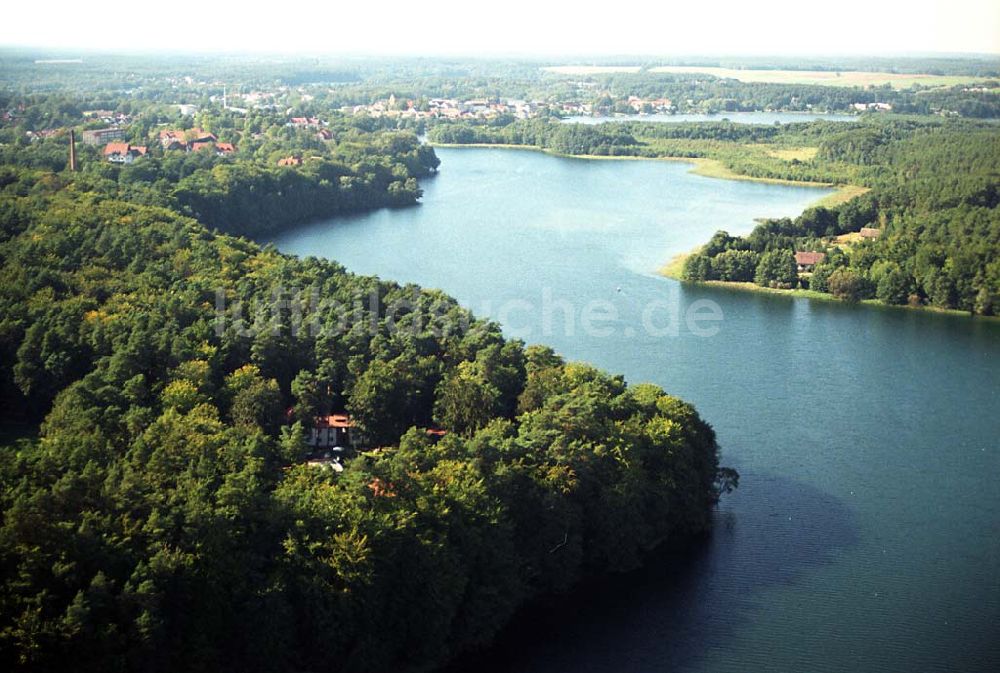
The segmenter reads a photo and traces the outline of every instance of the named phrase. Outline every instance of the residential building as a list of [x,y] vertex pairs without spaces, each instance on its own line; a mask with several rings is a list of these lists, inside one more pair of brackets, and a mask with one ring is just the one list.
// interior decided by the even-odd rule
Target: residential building
[[164,150],[181,150],[192,151],[192,145],[202,142],[202,146],[207,143],[215,143],[217,140],[216,136],[199,128],[194,128],[187,130],[163,130],[159,132],[159,140]]
[[107,161],[113,163],[126,164],[130,164],[138,158],[146,155],[148,149],[144,146],[133,146],[128,143],[111,142],[106,145],[103,154]]
[[355,427],[351,418],[346,414],[340,414],[333,414],[316,419],[314,426],[311,430],[307,443],[310,447],[317,449],[335,448],[339,447],[343,449],[351,448],[356,449],[367,445],[367,440]]
[[798,272],[811,272],[816,264],[822,262],[826,255],[821,252],[809,252],[795,252],[795,260]]
[[84,130],[81,135],[82,142],[87,145],[97,145],[106,144],[124,138],[126,134],[125,130],[121,128],[105,128],[103,129]]

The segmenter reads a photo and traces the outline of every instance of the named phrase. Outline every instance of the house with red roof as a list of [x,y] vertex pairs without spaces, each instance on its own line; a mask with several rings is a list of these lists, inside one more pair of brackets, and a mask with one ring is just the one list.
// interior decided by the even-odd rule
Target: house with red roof
[[821,262],[825,259],[825,253],[819,252],[802,251],[795,253],[795,260],[798,272],[811,272],[815,265]]
[[112,142],[106,145],[104,149],[103,154],[107,161],[111,163],[130,164],[138,158],[147,154],[147,147],[143,146],[133,146],[128,143]]
[[186,144],[184,131],[172,130],[164,130],[159,132],[159,140],[164,150],[182,150],[186,149]]
[[205,145],[204,144],[217,142],[217,137],[213,134],[196,127],[188,130],[167,129],[159,132],[159,140],[164,150],[198,151],[191,146],[200,143],[200,147]]
[[227,156],[235,153],[235,146],[230,143],[224,143],[209,141],[196,141],[188,144],[188,151],[192,152],[205,151],[214,152],[216,156]]
[[215,135],[197,127],[184,131],[187,142],[214,142],[218,139]]
[[356,427],[350,416],[344,413],[338,413],[317,418],[307,440],[307,445],[315,449],[338,448],[346,449],[351,448],[360,448],[367,445],[367,440],[361,432]]

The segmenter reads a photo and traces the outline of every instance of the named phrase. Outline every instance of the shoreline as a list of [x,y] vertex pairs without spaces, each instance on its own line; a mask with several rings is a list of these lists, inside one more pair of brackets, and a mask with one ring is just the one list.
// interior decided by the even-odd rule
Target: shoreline
[[[799,288],[787,289],[764,287],[751,282],[740,282],[713,280],[703,281],[684,280],[681,276],[683,265],[687,258],[702,248],[699,247],[691,251],[676,255],[665,265],[656,271],[656,275],[686,284],[724,289],[734,291],[767,294],[792,298],[801,298],[829,302],[846,303],[828,293]],[[1000,316],[992,316],[976,315],[964,310],[943,308],[930,305],[915,306],[908,304],[887,304],[876,299],[865,299],[857,302],[857,305],[884,309],[902,309],[950,316],[993,321],[1000,321]]]
[[470,148],[487,149],[507,149],[538,152],[561,158],[587,160],[658,161],[683,162],[693,165],[689,172],[702,177],[814,188],[832,189],[836,191],[816,200],[808,207],[823,206],[828,207],[845,203],[867,192],[870,188],[857,185],[807,181],[751,176],[738,173],[725,166],[721,160],[705,157],[660,156],[654,157],[627,155],[618,155],[566,154],[536,145],[523,145],[507,143],[447,143],[427,142],[433,147],[456,149]]
[[[747,176],[733,172],[716,159],[701,157],[651,157],[629,156],[583,155],[565,154],[535,145],[523,145],[504,143],[431,143],[433,147],[452,148],[509,149],[539,152],[562,158],[588,160],[634,160],[688,162],[694,166],[689,173],[711,178],[741,180],[822,188],[835,188],[834,192],[815,201],[809,207],[823,206],[828,207],[845,203],[871,190],[860,185],[822,183]],[[681,278],[684,263],[688,257],[700,250],[701,246],[688,252],[676,254],[661,267],[655,271],[656,275],[680,282],[741,291],[837,302],[842,301],[827,293],[803,289],[784,289],[763,287],[751,282],[707,281],[686,281]],[[919,306],[887,304],[875,299],[865,299],[857,304],[885,308],[916,310],[945,315],[1000,320],[1000,316],[979,316],[957,309],[948,309],[927,305]]]

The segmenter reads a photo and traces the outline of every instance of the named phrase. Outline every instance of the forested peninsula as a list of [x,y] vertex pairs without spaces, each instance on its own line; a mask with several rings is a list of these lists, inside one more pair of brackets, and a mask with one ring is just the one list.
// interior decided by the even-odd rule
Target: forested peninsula
[[[132,164],[113,164],[93,148],[79,147],[80,170],[68,171],[66,135],[0,147],[0,408],[6,430],[24,428],[22,439],[3,438],[0,463],[0,663],[3,670],[423,671],[490,639],[532,596],[565,590],[584,577],[634,568],[653,547],[706,533],[719,495],[736,484],[736,473],[720,466],[715,434],[691,406],[651,385],[633,385],[584,364],[568,363],[549,349],[504,339],[497,324],[477,320],[444,294],[350,274],[334,262],[290,257],[228,233],[254,237],[312,217],[416,201],[416,178],[437,167],[435,153],[409,133],[345,124],[332,139],[313,144],[314,131],[277,127],[267,137],[240,136],[239,156],[226,156],[225,126],[215,131],[215,147],[175,154],[149,146]],[[317,418],[347,413],[369,445],[341,463],[308,461],[307,437]],[[179,130],[177,142],[194,143],[205,129]],[[357,307],[346,325],[337,307]]]
[[[556,76],[531,63],[350,60],[248,61],[241,58],[92,56],[66,61],[17,52],[0,54],[5,77],[0,101],[0,668],[6,671],[425,671],[490,641],[529,599],[566,590],[585,577],[634,568],[657,545],[683,543],[708,531],[717,499],[739,481],[737,473],[720,465],[715,433],[692,406],[649,384],[637,384],[502,336],[499,325],[477,319],[443,293],[351,274],[333,261],[287,256],[257,242],[312,220],[388,207],[413,207],[440,164],[432,146],[420,142],[510,144],[570,155],[697,159],[706,174],[851,187],[794,220],[766,222],[746,238],[720,232],[684,267],[685,278],[813,288],[836,296],[998,312],[997,126],[982,121],[1000,111],[994,63],[933,62],[942,75],[976,76],[976,83],[903,90],[747,83],[701,75],[654,73]],[[562,123],[566,115],[761,110],[855,112],[889,107],[897,112],[848,124],[820,122],[779,125],[613,123],[597,126]],[[318,431],[352,431],[364,439],[335,460],[315,452]]]
[[751,283],[770,289],[805,289],[849,301],[875,299],[883,303],[950,309],[990,316],[1000,311],[1000,140],[995,123],[923,118],[876,117],[849,124],[823,121],[770,126],[727,123],[671,124],[627,123],[584,125],[535,120],[498,125],[459,123],[436,126],[429,134],[433,142],[459,144],[507,144],[536,147],[564,155],[695,159],[705,162],[698,171],[713,176],[801,182],[842,187],[838,195],[793,219],[763,221],[747,236],[739,237],[720,230],[705,246],[674,267],[673,274],[685,280]]

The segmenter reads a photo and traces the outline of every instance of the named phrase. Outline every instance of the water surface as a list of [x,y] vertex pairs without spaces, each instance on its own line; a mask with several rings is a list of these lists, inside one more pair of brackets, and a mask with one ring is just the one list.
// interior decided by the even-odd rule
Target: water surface
[[[586,360],[636,381],[651,381],[691,401],[716,428],[726,463],[741,470],[741,489],[720,504],[717,530],[708,542],[680,560],[656,557],[643,571],[585,588],[544,610],[535,610],[467,670],[554,673],[700,671],[993,671],[1000,653],[1000,324],[899,309],[855,307],[715,288],[683,286],[652,274],[660,263],[703,242],[717,229],[746,233],[756,217],[794,215],[827,191],[693,176],[685,163],[655,161],[593,161],[559,158],[528,151],[493,149],[439,149],[442,174],[426,182],[422,206],[312,224],[275,241],[283,251],[334,258],[354,271],[441,288],[481,314],[501,319],[508,333],[551,344],[569,358]],[[642,328],[642,311],[656,300],[686,310],[699,300],[711,300],[725,316],[715,337],[699,336],[682,324],[675,336],[655,337]],[[547,295],[549,305],[569,306],[576,316],[587,301],[607,301],[619,313],[606,337],[566,329],[558,311],[547,333],[541,313]]]

